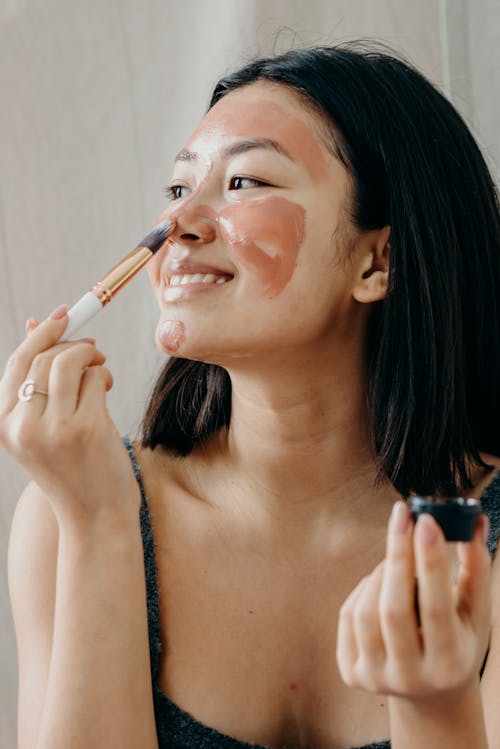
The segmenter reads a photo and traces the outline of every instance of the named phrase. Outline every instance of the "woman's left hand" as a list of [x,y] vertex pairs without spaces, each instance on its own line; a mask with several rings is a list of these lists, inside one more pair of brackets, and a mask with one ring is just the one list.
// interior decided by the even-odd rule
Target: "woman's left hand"
[[[487,517],[481,516],[473,540],[469,543],[458,543],[457,548],[459,567],[456,582],[451,579],[448,550],[442,530],[430,515],[421,515],[414,528],[405,502],[397,502],[393,508],[387,536],[386,559],[368,576],[363,578],[340,609],[337,644],[337,661],[342,678],[350,686],[378,693],[425,702],[464,693],[477,682],[488,641],[490,626],[490,558],[485,542],[488,526]],[[418,600],[419,622],[416,611],[415,577],[418,579]]]

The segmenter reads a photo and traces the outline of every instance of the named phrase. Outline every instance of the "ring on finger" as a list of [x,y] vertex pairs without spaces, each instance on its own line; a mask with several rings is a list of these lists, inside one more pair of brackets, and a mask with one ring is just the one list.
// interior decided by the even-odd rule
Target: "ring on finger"
[[34,380],[26,379],[21,385],[18,390],[18,400],[24,402],[31,400],[34,394],[39,394],[48,397],[48,392],[37,388]]

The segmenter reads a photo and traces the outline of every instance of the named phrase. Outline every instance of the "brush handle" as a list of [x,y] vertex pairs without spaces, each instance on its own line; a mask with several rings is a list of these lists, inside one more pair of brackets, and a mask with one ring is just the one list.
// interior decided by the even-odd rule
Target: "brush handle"
[[89,291],[74,305],[70,309],[68,313],[69,317],[69,322],[64,332],[57,342],[69,341],[81,327],[103,309],[103,306],[95,294]]

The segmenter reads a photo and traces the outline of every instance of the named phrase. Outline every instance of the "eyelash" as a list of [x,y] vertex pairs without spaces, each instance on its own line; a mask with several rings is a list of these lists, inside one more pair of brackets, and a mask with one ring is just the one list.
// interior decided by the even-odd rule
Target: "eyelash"
[[232,177],[230,181],[230,185],[229,189],[238,189],[231,186],[235,182],[238,180],[252,183],[252,186],[268,186],[268,183],[258,179],[254,178],[239,175]]
[[172,185],[170,186],[168,185],[164,187],[164,193],[168,200],[172,201],[180,199],[181,196],[177,195],[176,191],[184,188],[186,186],[180,185]]
[[[229,190],[241,189],[234,186],[234,184],[237,180],[252,183],[251,187],[262,186],[269,186],[269,183],[254,178],[238,175],[231,178],[229,184]],[[172,201],[181,199],[183,197],[176,192],[188,187],[184,185],[174,185],[176,184],[164,187],[164,192],[167,198]]]

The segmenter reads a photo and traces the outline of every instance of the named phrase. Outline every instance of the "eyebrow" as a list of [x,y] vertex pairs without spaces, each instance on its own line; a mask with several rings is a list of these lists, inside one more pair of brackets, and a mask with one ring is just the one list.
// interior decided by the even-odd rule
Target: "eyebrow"
[[[275,140],[267,138],[256,138],[236,142],[223,150],[222,155],[225,158],[230,157],[256,149],[262,149],[271,150],[283,155],[291,161],[296,161],[283,146]],[[193,162],[199,160],[199,154],[195,152],[186,149],[182,149],[176,156],[175,161]]]

